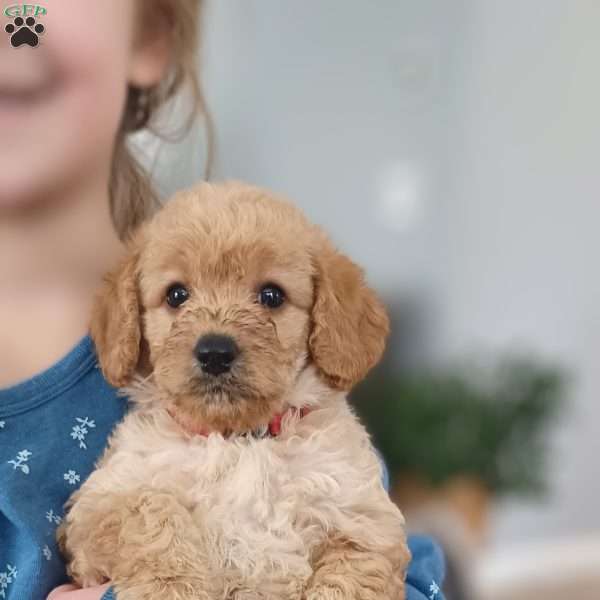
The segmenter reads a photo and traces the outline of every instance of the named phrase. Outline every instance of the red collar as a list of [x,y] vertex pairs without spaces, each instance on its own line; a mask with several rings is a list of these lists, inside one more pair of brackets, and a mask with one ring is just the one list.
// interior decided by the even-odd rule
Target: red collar
[[[278,437],[281,432],[281,424],[284,417],[292,414],[297,415],[302,418],[312,411],[311,407],[305,407],[299,408],[291,407],[284,412],[276,414],[271,420],[266,427],[259,428],[251,432],[252,436],[260,438],[269,436],[272,437]],[[206,437],[215,431],[204,428],[190,428],[187,424],[182,422],[178,417],[171,409],[167,409],[170,416],[188,433],[195,435],[200,435]],[[225,431],[222,436],[229,437],[231,434]]]

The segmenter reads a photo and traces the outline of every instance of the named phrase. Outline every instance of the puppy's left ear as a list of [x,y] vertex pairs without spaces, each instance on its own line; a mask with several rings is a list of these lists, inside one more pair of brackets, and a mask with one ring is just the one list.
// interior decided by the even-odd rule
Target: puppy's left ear
[[381,358],[389,330],[389,320],[383,304],[366,284],[362,270],[345,256],[329,247],[314,258],[315,268],[315,298],[312,311],[312,329],[309,339],[309,349],[315,364],[331,385],[337,389],[348,390],[365,377],[368,372]]

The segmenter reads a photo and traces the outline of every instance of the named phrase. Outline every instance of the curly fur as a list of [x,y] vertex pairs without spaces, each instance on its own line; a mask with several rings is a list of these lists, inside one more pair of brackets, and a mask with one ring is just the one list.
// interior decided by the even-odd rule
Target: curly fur
[[[409,558],[401,515],[381,485],[381,467],[367,434],[347,404],[344,392],[367,373],[382,354],[388,323],[383,306],[365,283],[360,269],[336,251],[320,230],[309,223],[297,209],[255,188],[238,184],[204,185],[177,196],[132,238],[128,257],[107,279],[95,305],[91,329],[106,379],[125,389],[135,406],[115,430],[97,469],[67,503],[67,513],[58,535],[72,577],[84,586],[113,581],[120,600],[187,599],[341,600],[398,600],[404,598],[404,575]],[[204,376],[191,354],[198,337],[210,331],[232,335],[242,351],[231,372],[217,381]],[[287,407],[313,407],[305,418],[287,412],[278,438],[258,438],[247,434]],[[286,303],[275,311],[256,303],[256,294],[264,283],[276,283],[286,291]],[[166,290],[176,281],[190,289],[189,300],[175,311],[164,302]],[[199,426],[213,433],[203,437],[192,432]]]

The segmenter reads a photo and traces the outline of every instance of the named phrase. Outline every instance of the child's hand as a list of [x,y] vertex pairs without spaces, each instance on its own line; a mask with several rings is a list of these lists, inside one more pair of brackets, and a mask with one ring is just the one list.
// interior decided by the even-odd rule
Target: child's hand
[[110,586],[110,584],[82,589],[70,584],[65,584],[56,588],[48,595],[47,600],[100,600]]

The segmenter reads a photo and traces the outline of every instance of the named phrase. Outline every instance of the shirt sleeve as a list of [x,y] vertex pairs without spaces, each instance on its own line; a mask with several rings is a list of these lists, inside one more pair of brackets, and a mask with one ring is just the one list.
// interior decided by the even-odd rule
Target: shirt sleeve
[[[406,582],[406,600],[445,600],[441,589],[445,574],[445,563],[443,553],[439,546],[429,537],[413,535],[408,537],[408,544],[412,557],[408,570]],[[376,450],[382,466],[382,482],[385,489],[389,491],[390,483],[389,472],[381,454]]]
[[117,600],[112,587],[105,592],[105,593],[100,600]]
[[434,541],[425,536],[409,536],[408,541],[409,548],[412,554],[412,559],[408,569],[406,584],[406,600],[445,600],[441,589],[445,573],[445,564],[442,551]]

